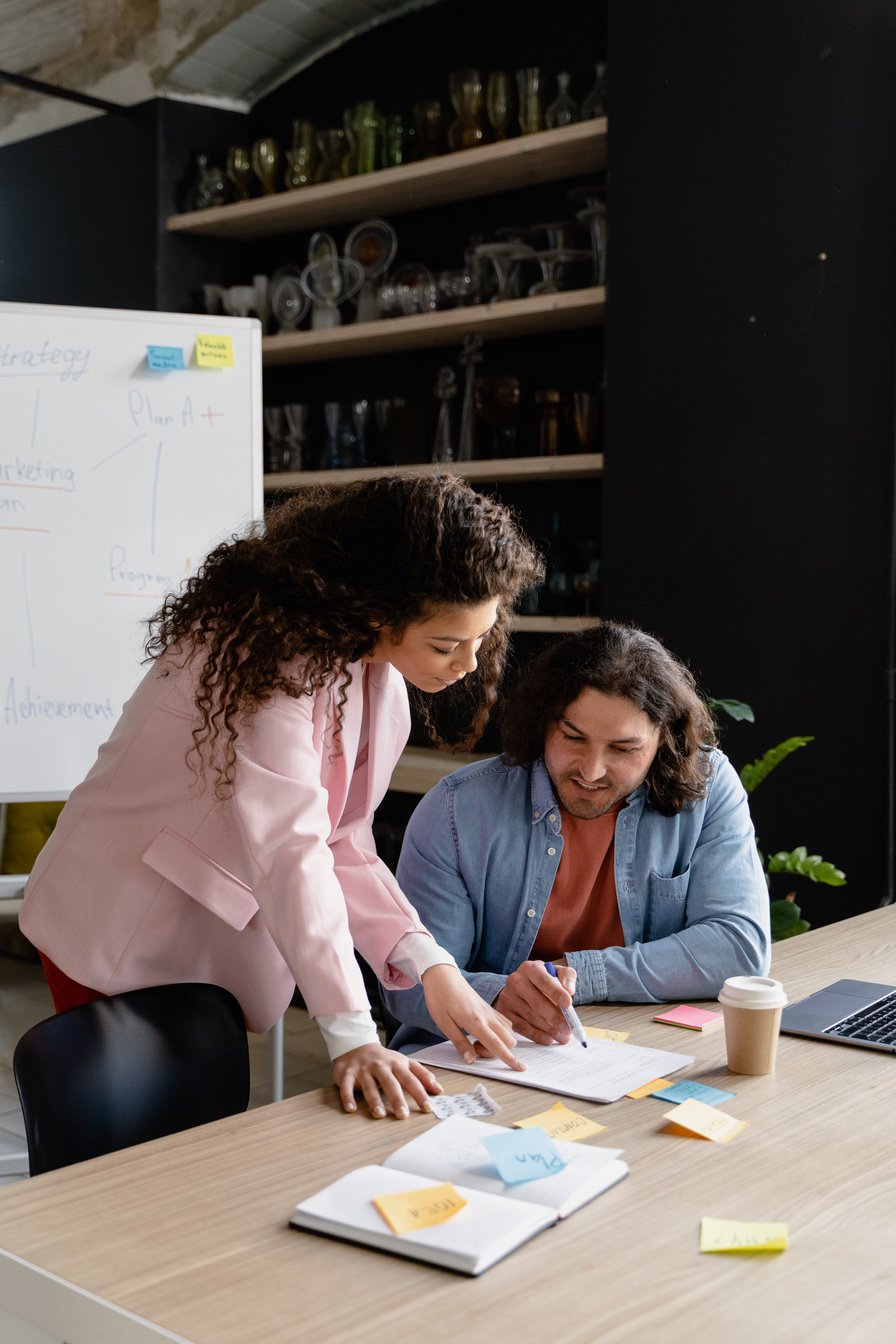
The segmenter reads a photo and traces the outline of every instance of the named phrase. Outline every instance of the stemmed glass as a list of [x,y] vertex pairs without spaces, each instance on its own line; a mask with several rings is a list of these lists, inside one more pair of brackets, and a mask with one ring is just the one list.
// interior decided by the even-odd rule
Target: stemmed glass
[[304,452],[306,440],[308,404],[284,404],[283,409],[287,430],[283,445],[282,470],[299,471],[304,467]]
[[598,561],[593,561],[593,567],[586,571],[578,572],[573,575],[573,587],[575,591],[582,599],[582,614],[586,616],[592,616],[592,600],[599,588]]
[[600,562],[598,542],[583,537],[577,544],[581,567],[573,576],[573,589],[583,599],[582,614],[586,616],[592,616],[592,601],[598,590]]
[[317,134],[317,142],[321,160],[317,173],[317,182],[337,181],[343,177],[343,160],[347,145],[346,131],[340,127],[321,129]]
[[589,226],[591,233],[593,262],[592,269],[592,282],[598,286],[606,283],[606,262],[607,258],[606,237],[606,210],[603,204],[597,203],[588,206],[576,213],[576,218]]
[[238,200],[249,199],[253,172],[249,154],[244,146],[231,146],[228,150],[226,164],[226,170],[227,176],[234,188]]
[[435,437],[433,444],[431,459],[433,463],[454,461],[454,453],[451,437],[450,402],[456,394],[457,388],[455,371],[447,366],[443,366],[438,371],[434,394],[440,406]]
[[495,299],[502,301],[514,297],[512,290],[517,266],[522,259],[533,256],[535,250],[527,244],[515,242],[506,243],[487,243],[478,245],[475,249],[475,257],[484,257],[491,262],[497,275],[498,289]]
[[253,143],[251,154],[252,168],[262,187],[264,194],[274,194],[277,190],[277,182],[281,159],[279,146],[276,140],[271,137],[262,137]]
[[284,469],[284,446],[286,435],[284,411],[282,406],[264,405],[263,410],[263,465],[265,473],[278,473]]
[[558,280],[560,269],[563,265],[588,259],[591,255],[589,251],[578,249],[550,248],[536,251],[534,255],[542,269],[542,279],[530,287],[528,292],[530,296],[560,292],[560,287]]
[[493,71],[488,76],[486,88],[486,109],[489,123],[494,133],[495,140],[499,141],[508,138],[511,121],[513,88],[510,75],[505,71]]

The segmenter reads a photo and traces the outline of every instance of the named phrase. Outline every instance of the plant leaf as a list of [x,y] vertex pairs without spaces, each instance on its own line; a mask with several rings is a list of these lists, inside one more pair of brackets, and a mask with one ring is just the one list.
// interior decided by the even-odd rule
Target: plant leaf
[[769,874],[784,872],[808,877],[811,881],[832,886],[841,886],[847,884],[844,872],[819,856],[808,854],[805,846],[801,846],[789,852],[782,851],[770,856],[767,861],[767,870]]
[[790,737],[769,750],[759,759],[743,767],[740,772],[740,777],[747,794],[751,793],[771,772],[778,765],[793,752],[814,740],[813,736]]
[[748,704],[734,699],[718,699],[711,697],[707,697],[707,705],[714,713],[723,712],[736,721],[746,721],[751,723],[755,722],[754,712]]
[[773,941],[778,941],[807,931],[810,927],[807,921],[802,919],[800,909],[792,900],[771,900],[770,905],[771,931]]
[[770,905],[772,936],[775,941],[807,931],[810,926],[801,916],[800,907],[795,904],[792,894],[783,900],[771,900]]

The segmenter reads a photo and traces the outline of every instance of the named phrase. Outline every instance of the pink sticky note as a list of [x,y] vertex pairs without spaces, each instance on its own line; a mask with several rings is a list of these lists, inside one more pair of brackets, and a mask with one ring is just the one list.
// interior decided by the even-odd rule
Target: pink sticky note
[[658,1022],[700,1031],[710,1029],[720,1024],[722,1020],[722,1014],[682,1004],[666,1012],[655,1015],[653,1020]]

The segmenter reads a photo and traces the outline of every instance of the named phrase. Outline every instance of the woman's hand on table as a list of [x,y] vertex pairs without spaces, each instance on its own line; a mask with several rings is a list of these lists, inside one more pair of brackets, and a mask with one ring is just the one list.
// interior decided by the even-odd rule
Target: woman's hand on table
[[408,1095],[422,1111],[427,1110],[427,1094],[440,1094],[443,1090],[435,1077],[427,1068],[399,1052],[391,1050],[377,1043],[372,1043],[348,1051],[332,1060],[332,1075],[344,1108],[348,1113],[357,1111],[356,1091],[361,1092],[374,1118],[383,1118],[388,1112],[400,1120],[409,1117]]
[[429,1013],[441,1032],[455,1047],[466,1062],[471,1063],[478,1057],[495,1057],[516,1071],[524,1071],[525,1066],[511,1053],[516,1041],[510,1020],[482,999],[453,965],[436,964],[423,973],[422,984]]

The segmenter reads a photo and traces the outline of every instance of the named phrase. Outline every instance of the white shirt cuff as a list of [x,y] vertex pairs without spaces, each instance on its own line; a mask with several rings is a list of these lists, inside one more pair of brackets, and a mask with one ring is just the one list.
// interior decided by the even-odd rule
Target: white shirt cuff
[[400,939],[386,960],[400,972],[419,983],[424,972],[433,966],[442,964],[456,966],[456,962],[452,955],[438,945],[430,934],[409,932]]
[[377,1029],[370,1012],[361,1010],[332,1014],[322,1014],[314,1018],[321,1032],[331,1060],[342,1054],[361,1046],[380,1043]]

